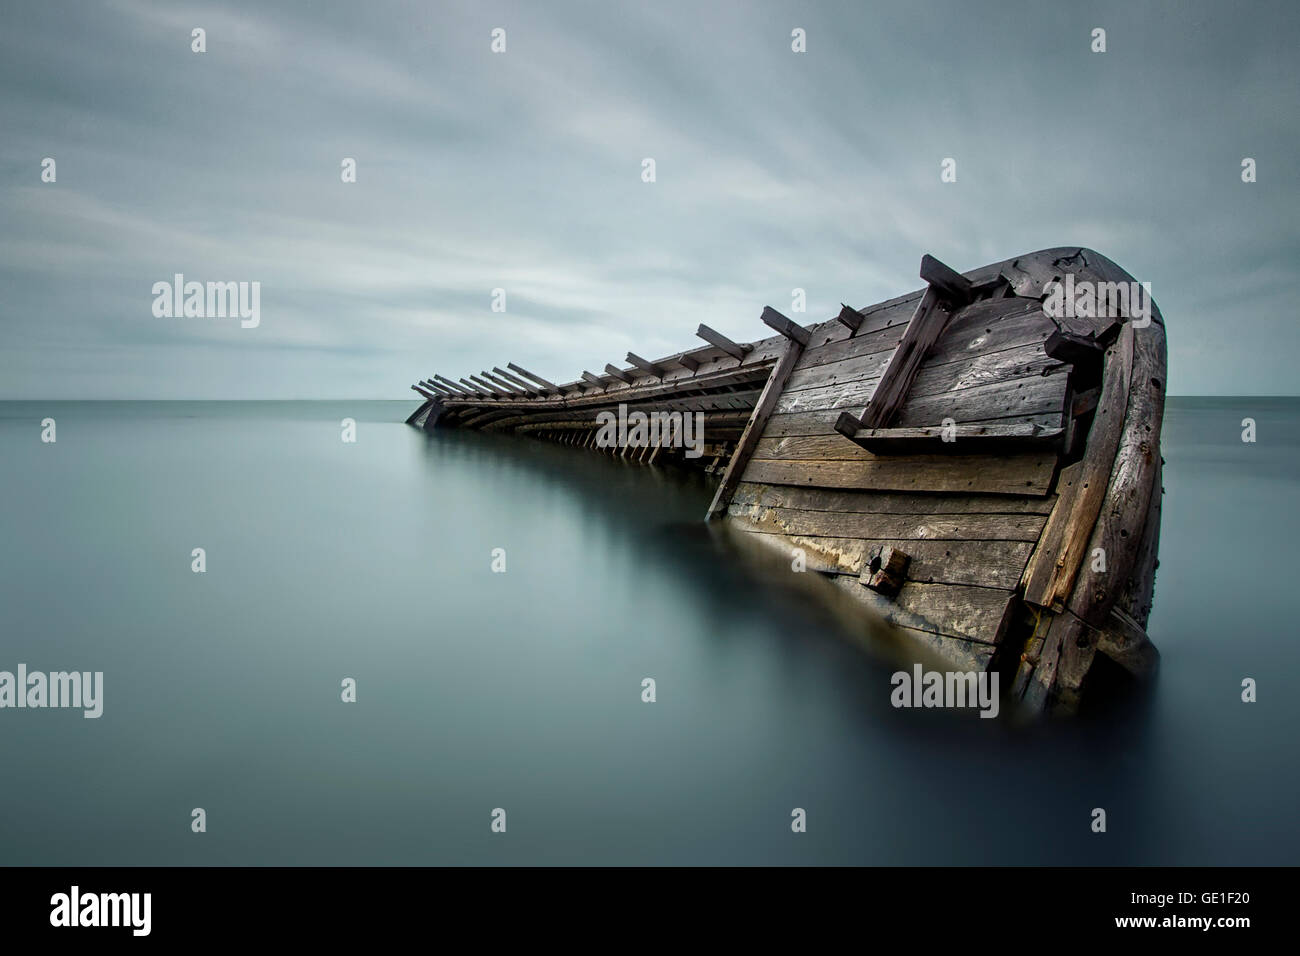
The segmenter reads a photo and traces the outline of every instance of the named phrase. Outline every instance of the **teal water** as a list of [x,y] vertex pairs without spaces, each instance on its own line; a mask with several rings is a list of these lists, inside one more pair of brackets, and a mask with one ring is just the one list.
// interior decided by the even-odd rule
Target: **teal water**
[[[1288,399],[1172,399],[1164,427],[1166,505],[1151,635],[1164,655],[1158,684],[1113,713],[1038,730],[889,707],[891,663],[847,636],[817,604],[744,572],[699,524],[711,491],[702,481],[523,439],[451,432],[429,436],[401,424],[413,403],[0,403],[0,669],[104,671],[104,716],[94,721],[68,710],[0,710],[0,864],[1295,864],[1298,860],[1297,647],[1293,588],[1300,402]],[[1240,702],[1241,678],[1259,681],[1259,702]],[[1090,832],[1091,808],[1107,809],[1108,832]],[[357,443],[340,441],[342,418],[357,419]],[[42,418],[57,419],[57,442],[40,442]],[[1258,442],[1241,442],[1241,418],[1256,419]],[[193,807],[207,810],[207,833],[190,832]],[[790,832],[793,807],[807,810],[807,833]],[[339,700],[344,677],[357,680],[357,703]],[[642,678],[657,680],[657,702],[641,702]],[[491,812],[506,809],[507,833],[491,833]],[[206,549],[207,572],[191,572],[193,548]],[[493,548],[506,549],[506,573],[492,573]]]

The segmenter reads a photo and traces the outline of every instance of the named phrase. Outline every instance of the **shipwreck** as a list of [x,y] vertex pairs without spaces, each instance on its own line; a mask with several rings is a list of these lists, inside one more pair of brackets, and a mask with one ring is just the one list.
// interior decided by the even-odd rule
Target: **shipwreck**
[[[960,274],[927,255],[919,268],[925,288],[813,324],[799,324],[769,306],[760,318],[775,334],[743,344],[700,324],[699,347],[653,360],[629,352],[625,362],[559,385],[513,363],[454,380],[437,375],[412,386],[425,400],[407,422],[427,430],[461,428],[529,435],[643,462],[703,469],[718,479],[707,517],[766,544],[806,555],[807,565],[905,636],[959,669],[998,673],[1014,707],[1026,714],[1076,711],[1089,687],[1154,673],[1159,656],[1145,632],[1153,598],[1162,499],[1160,437],[1165,391],[1166,347],[1163,319],[1145,287],[1100,253],[1069,247],[1043,250]],[[669,426],[642,443],[598,441],[603,422],[632,410],[667,418],[703,415],[703,439],[685,448]]]

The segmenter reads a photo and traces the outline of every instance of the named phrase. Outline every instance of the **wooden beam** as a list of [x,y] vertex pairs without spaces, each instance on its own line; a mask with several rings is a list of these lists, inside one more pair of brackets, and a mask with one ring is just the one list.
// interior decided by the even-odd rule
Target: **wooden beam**
[[509,395],[516,395],[521,394],[521,390],[512,383],[486,371],[481,371],[481,376],[488,381],[500,387]]
[[561,394],[563,389],[549,381],[534,374],[512,362],[507,367],[511,370],[532,381],[557,394]]
[[501,395],[496,386],[475,375],[469,375],[468,378],[482,387],[492,396],[497,397]]
[[601,378],[586,370],[581,373],[582,378],[593,386],[601,388],[605,388],[606,384]]
[[[937,287],[932,285],[923,296],[916,308],[900,343],[895,350],[857,427],[870,429],[887,427],[900,409],[927,353],[944,331],[951,314],[943,307],[942,296]],[[852,426],[845,419],[853,416],[842,416],[835,429],[846,435],[844,428]]]
[[493,372],[502,379],[513,383],[531,395],[541,395],[537,388],[524,380],[498,367],[493,367]]
[[454,391],[439,383],[432,380],[426,379],[420,383],[423,387],[428,388],[442,394],[454,397],[460,397],[462,393]]
[[1010,424],[955,424],[947,427],[939,426],[861,429],[849,436],[854,443],[875,454],[942,452],[969,454],[1000,448],[1022,447],[1054,443],[1065,433],[1063,427],[1046,427],[1032,423],[1014,423]]
[[455,393],[461,395],[472,395],[474,392],[465,388],[460,384],[435,373],[434,380],[442,383]]
[[752,346],[739,344],[702,323],[698,327],[696,335],[703,339],[739,361],[743,361],[746,354],[752,350]]
[[885,545],[875,548],[861,570],[859,580],[861,584],[888,597],[896,596],[903,586],[911,559],[909,554],[891,546]]
[[771,372],[732,454],[721,482],[718,487],[705,519],[712,520],[725,515],[734,491],[739,484],[778,400],[803,352],[803,346],[795,340],[788,340],[784,351]]
[[491,392],[486,392],[479,386],[463,377],[459,381],[476,397],[491,397]]
[[863,320],[862,314],[843,303],[840,313],[836,317],[837,321],[849,328],[851,331],[856,332],[860,326]]
[[629,385],[633,383],[633,378],[625,371],[611,364],[607,363],[605,367],[605,372]]
[[1052,332],[1043,345],[1046,356],[1074,365],[1100,365],[1106,348],[1094,338],[1058,330]]
[[1101,512],[1125,423],[1133,358],[1133,328],[1129,324],[1107,354],[1102,393],[1088,437],[1083,460],[1062,470],[1058,485],[1058,500],[1024,573],[1024,593],[1026,601],[1038,607],[1059,610],[1063,608],[1086,556],[1086,545]]
[[921,261],[920,275],[932,288],[936,288],[947,301],[957,308],[971,302],[973,285],[969,280],[932,256],[924,254]]
[[690,355],[683,354],[678,356],[676,360],[680,365],[693,373],[697,371],[701,363]]
[[762,321],[780,334],[806,348],[812,335],[809,330],[795,323],[778,311],[769,306],[765,306],[761,315]]
[[634,353],[629,351],[626,356],[626,361],[630,364],[654,376],[662,378],[665,371],[656,364],[645,359]]
[[411,389],[415,391],[430,401],[436,401],[437,395],[417,385],[411,385]]

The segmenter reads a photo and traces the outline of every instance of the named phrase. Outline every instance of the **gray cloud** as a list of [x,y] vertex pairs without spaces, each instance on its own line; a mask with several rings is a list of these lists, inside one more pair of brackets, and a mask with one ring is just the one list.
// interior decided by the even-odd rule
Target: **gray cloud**
[[[437,371],[455,377],[513,360],[559,381],[633,351],[658,355],[689,346],[700,320],[743,340],[765,334],[756,317],[765,303],[788,307],[792,287],[807,289],[809,321],[912,290],[923,251],[964,269],[1050,245],[1091,245],[1151,284],[1168,323],[1172,393],[1295,393],[1291,362],[1300,342],[1292,306],[1296,275],[1297,8],[1289,2],[1234,8],[1216,3],[934,4],[464,4],[117,3],[8,4],[0,15],[0,333],[0,397],[403,397],[409,382]],[[178,271],[193,279],[261,281],[263,324],[153,318],[150,286]],[[958,159],[958,183],[939,183],[939,159]],[[1241,157],[1258,159],[1260,182],[1240,183]],[[39,183],[41,157],[58,160],[58,184]],[[1108,53],[1088,52],[1092,27],[1108,29]],[[358,159],[358,184],[339,182],[342,157]],[[790,29],[807,29],[808,54],[790,53]],[[208,53],[189,52],[192,27],[207,29]],[[508,30],[508,53],[489,53],[494,26]],[[492,288],[507,289],[509,312],[489,311]],[[644,156],[656,158],[658,183],[639,181]]]

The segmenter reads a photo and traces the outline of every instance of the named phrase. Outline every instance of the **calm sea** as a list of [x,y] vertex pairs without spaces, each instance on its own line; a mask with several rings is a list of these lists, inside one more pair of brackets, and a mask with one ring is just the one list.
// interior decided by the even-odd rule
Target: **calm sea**
[[[1300,402],[1288,399],[1173,399],[1164,424],[1166,498],[1152,634],[1164,657],[1156,687],[1117,710],[1041,730],[889,707],[891,663],[808,599],[743,570],[699,522],[711,494],[705,482],[526,439],[450,432],[429,436],[401,424],[414,403],[0,403],[0,669],[104,671],[104,714],[95,721],[68,710],[0,710],[0,864],[1294,864],[1300,861],[1300,778],[1296,556]],[[1240,702],[1242,678],[1258,680],[1258,703]],[[1107,809],[1107,833],[1090,832],[1094,807]],[[794,807],[807,811],[807,833],[790,832]],[[191,833],[191,810],[206,810],[207,833]],[[44,417],[57,420],[57,442],[41,443]],[[357,703],[340,701],[343,678],[356,680]],[[356,419],[356,443],[341,441],[341,419]],[[1240,441],[1244,417],[1256,420],[1257,442]],[[641,702],[644,677],[656,680],[657,702]],[[490,831],[493,809],[506,810],[506,833]],[[206,572],[192,572],[192,549],[205,548]],[[495,548],[505,549],[506,573],[491,571]]]

